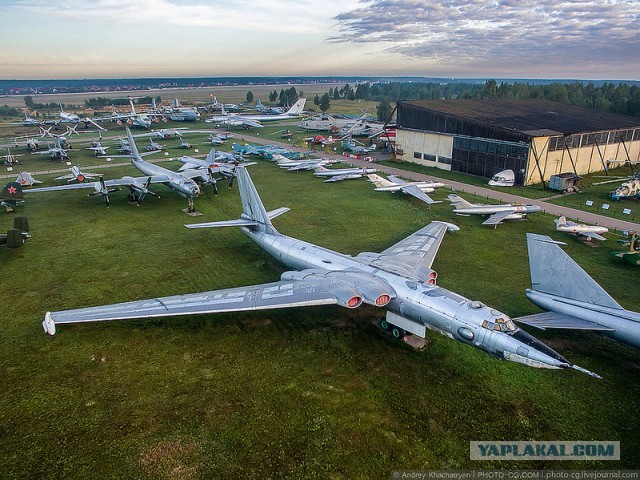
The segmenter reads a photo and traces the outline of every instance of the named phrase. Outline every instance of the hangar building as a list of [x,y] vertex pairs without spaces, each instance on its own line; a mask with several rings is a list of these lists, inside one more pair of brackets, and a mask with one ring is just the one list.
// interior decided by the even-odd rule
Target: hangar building
[[580,175],[628,164],[640,163],[640,118],[573,106],[545,100],[531,99],[459,100],[401,101],[397,103],[397,128],[396,155],[402,160],[490,178],[501,170],[510,169],[516,173],[516,184],[527,185],[548,181],[552,175],[569,172]]

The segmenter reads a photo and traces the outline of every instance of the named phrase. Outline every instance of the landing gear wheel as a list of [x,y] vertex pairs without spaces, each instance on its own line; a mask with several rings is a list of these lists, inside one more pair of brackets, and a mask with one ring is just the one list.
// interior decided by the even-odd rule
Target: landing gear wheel
[[391,330],[391,333],[394,338],[399,339],[403,337],[404,337],[405,331],[397,327],[393,327]]
[[382,319],[379,321],[379,325],[383,330],[388,331],[390,327],[389,323],[384,319]]

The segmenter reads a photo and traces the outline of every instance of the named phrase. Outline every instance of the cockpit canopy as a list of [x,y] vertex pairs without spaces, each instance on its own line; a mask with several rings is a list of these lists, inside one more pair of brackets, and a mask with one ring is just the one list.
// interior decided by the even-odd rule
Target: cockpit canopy
[[495,321],[485,320],[482,323],[482,327],[489,330],[500,331],[507,333],[514,332],[519,329],[515,324],[512,319],[505,315],[500,317],[493,320]]

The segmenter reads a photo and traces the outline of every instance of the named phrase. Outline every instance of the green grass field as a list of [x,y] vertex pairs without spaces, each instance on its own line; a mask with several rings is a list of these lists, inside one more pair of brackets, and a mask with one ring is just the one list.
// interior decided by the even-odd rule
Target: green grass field
[[[182,224],[236,218],[241,210],[237,189],[222,189],[216,198],[208,188],[195,202],[203,216],[193,219],[182,213],[186,201],[159,185],[160,198],[148,198],[141,207],[127,204],[124,193],[111,195],[111,209],[80,191],[32,195],[18,213],[28,215],[34,238],[20,250],[0,249],[4,281],[0,363],[0,473],[5,478],[387,478],[393,469],[473,469],[496,468],[598,469],[639,468],[640,446],[638,410],[640,353],[590,333],[533,333],[572,361],[604,376],[601,382],[574,371],[539,370],[500,361],[444,337],[430,335],[427,349],[419,353],[381,334],[371,323],[383,313],[369,306],[352,311],[328,307],[237,314],[196,316],[59,327],[56,337],[47,336],[39,325],[47,311],[275,281],[285,269],[236,229],[188,230]],[[615,240],[593,249],[555,233],[550,216],[535,215],[528,221],[502,225],[496,230],[482,227],[477,217],[452,217],[447,203],[434,205],[429,212],[422,203],[406,196],[378,193],[364,180],[326,185],[307,172],[291,174],[263,161],[249,170],[267,208],[292,207],[274,222],[279,231],[347,254],[382,250],[434,219],[454,221],[463,229],[446,237],[435,263],[440,285],[503,310],[514,317],[537,311],[523,294],[529,283],[525,232],[532,231],[568,241],[566,250],[626,308],[640,310],[637,288],[640,270],[610,256]],[[620,440],[623,458],[618,462],[473,462],[468,459],[470,440]],[[136,174],[132,167],[112,168],[108,175]],[[14,213],[1,220],[8,227]]]

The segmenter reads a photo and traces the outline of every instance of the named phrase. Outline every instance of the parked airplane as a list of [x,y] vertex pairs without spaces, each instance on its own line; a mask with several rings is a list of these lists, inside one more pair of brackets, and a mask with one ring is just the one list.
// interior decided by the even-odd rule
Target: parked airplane
[[492,177],[487,184],[490,186],[504,186],[509,187],[515,185],[515,174],[513,170],[508,169],[499,172]]
[[70,171],[71,173],[61,176],[55,178],[55,180],[66,180],[67,184],[76,182],[81,183],[85,182],[85,180],[90,180],[98,178],[104,175],[101,173],[90,173],[82,172],[79,165],[71,167]]
[[[179,100],[176,97],[174,100],[174,106],[167,109],[165,113],[171,121],[196,121],[200,119],[200,113],[195,109],[180,106]],[[152,100],[152,107],[155,108],[155,100]]]
[[14,227],[9,229],[6,234],[0,234],[0,245],[7,245],[8,248],[19,248],[24,244],[26,240],[30,239],[29,228],[27,217],[14,217]]
[[110,147],[101,145],[100,141],[93,141],[90,147],[86,148],[94,152],[95,156],[104,156],[108,155],[106,150]]
[[12,212],[14,208],[18,205],[24,202],[23,192],[21,184],[17,182],[9,182],[0,192],[0,206],[5,207],[7,212]]
[[341,146],[345,149],[343,150],[349,151],[354,154],[359,155],[365,154],[375,150],[377,146],[374,144],[367,147],[361,142],[359,142],[352,138],[351,135],[349,135],[341,140]]
[[488,219],[483,222],[483,225],[492,225],[496,226],[505,220],[525,219],[529,213],[533,213],[541,211],[540,207],[536,205],[522,204],[499,204],[495,205],[485,204],[473,204],[454,194],[450,194],[447,198],[452,204],[454,208],[453,212],[459,215],[490,215]]
[[406,332],[425,338],[427,328],[453,339],[486,352],[495,357],[539,368],[563,369],[571,368],[592,376],[597,375],[571,363],[559,354],[516,326],[507,315],[480,302],[470,300],[436,285],[437,274],[431,267],[446,231],[459,229],[454,225],[435,221],[380,253],[365,252],[356,256],[346,255],[279,233],[270,221],[290,209],[282,208],[267,212],[246,169],[238,168],[238,179],[243,209],[242,217],[236,220],[186,225],[190,228],[208,228],[224,226],[239,226],[257,245],[294,270],[283,273],[280,281],[265,284],[70,310],[47,312],[43,324],[44,331],[53,336],[59,324],[200,314],[334,304],[353,309],[364,303],[387,309],[386,319],[381,323],[399,337]]
[[319,114],[321,115],[316,115],[304,120],[298,124],[298,127],[308,130],[320,130],[324,131],[333,128],[337,132],[348,123],[354,121],[351,119],[341,118],[326,114]]
[[324,182],[335,182],[350,179],[357,179],[369,174],[373,174],[377,172],[377,170],[372,168],[352,168],[332,169],[320,166],[314,169],[314,176],[325,178]]
[[297,118],[303,113],[306,100],[305,98],[301,98],[293,104],[294,105],[285,112],[280,114],[270,115],[236,115],[244,119],[261,122],[280,121],[280,120],[293,119]]
[[220,115],[213,116],[205,119],[205,122],[227,127],[230,128],[235,127],[239,127],[245,130],[251,127],[256,128],[261,128],[264,126],[259,122],[234,113],[227,113],[223,108]]
[[256,103],[256,110],[261,113],[272,115],[277,115],[285,113],[285,109],[282,107],[270,107],[264,106],[261,102],[260,98],[259,97]]
[[607,239],[601,235],[608,232],[608,228],[606,227],[593,225],[579,224],[569,220],[568,221],[564,215],[555,220],[557,231],[566,232],[588,240],[594,239],[603,241]]
[[20,172],[20,173],[16,179],[15,182],[19,183],[22,186],[32,186],[36,184],[42,184],[43,182],[34,178],[29,172]]
[[165,122],[167,121],[164,115],[152,113],[137,113],[135,109],[134,103],[132,98],[129,98],[130,108],[130,113],[126,113],[120,114],[114,111],[111,116],[98,119],[102,121],[109,120],[116,121],[118,125],[122,125],[123,121],[132,127],[136,127],[146,129],[150,129],[152,122],[161,120]]
[[150,154],[157,153],[157,151],[143,153],[139,153],[131,132],[127,126],[128,141],[132,151],[130,155],[113,156],[130,158],[132,165],[142,172],[146,176],[136,178],[128,176],[119,179],[104,181],[101,176],[98,182],[62,185],[27,190],[29,193],[86,188],[95,188],[90,196],[102,195],[107,206],[109,206],[108,194],[118,190],[124,186],[130,189],[129,199],[140,205],[147,194],[156,195],[148,189],[150,184],[161,183],[188,199],[189,203],[188,212],[191,213],[195,211],[193,201],[200,193],[200,188],[192,178],[200,176],[200,172],[193,171],[189,172],[177,173],[157,165],[144,161],[142,157]]
[[389,191],[393,193],[399,191],[411,195],[428,204],[441,203],[441,201],[436,201],[426,194],[435,192],[436,188],[440,188],[445,185],[440,182],[429,181],[411,182],[407,182],[395,176],[391,175],[386,179],[376,174],[368,174],[368,178],[375,186],[374,191]]
[[573,260],[558,246],[567,244],[555,241],[547,236],[527,233],[527,240],[532,287],[526,290],[526,296],[535,304],[547,312],[516,318],[515,320],[543,330],[548,328],[584,330],[590,330],[636,348],[640,348],[640,313],[626,310],[620,305]]
[[213,135],[214,134],[209,134],[209,141],[208,143],[212,145],[223,145],[230,137],[230,135],[226,134],[219,134],[220,133]]
[[106,131],[106,129],[98,124],[95,120],[103,120],[101,119],[92,119],[88,117],[81,117],[74,113],[69,113],[64,111],[61,102],[59,102],[60,110],[59,116],[61,122],[67,123],[78,124],[82,122],[88,128],[89,125],[92,125],[99,129],[99,130]]
[[339,163],[339,161],[337,160],[325,158],[304,160],[291,160],[280,155],[274,155],[276,163],[280,168],[286,169],[291,172],[295,172],[303,170],[313,170],[319,167]]
[[621,258],[633,265],[640,266],[640,238],[636,231],[628,231],[627,233],[631,237],[627,240],[618,240],[618,242],[629,248],[627,250],[619,251],[614,251],[610,253],[619,258]]
[[23,156],[20,154],[17,155],[15,154],[12,155],[9,148],[7,148],[7,155],[1,156],[0,157],[1,160],[4,165],[12,167],[12,166],[22,164],[18,159],[17,157]]
[[64,137],[59,136],[55,136],[55,143],[52,147],[50,144],[48,150],[42,151],[32,152],[32,154],[50,154],[51,159],[60,160],[64,160],[69,158],[68,156],[67,149],[63,147]]

